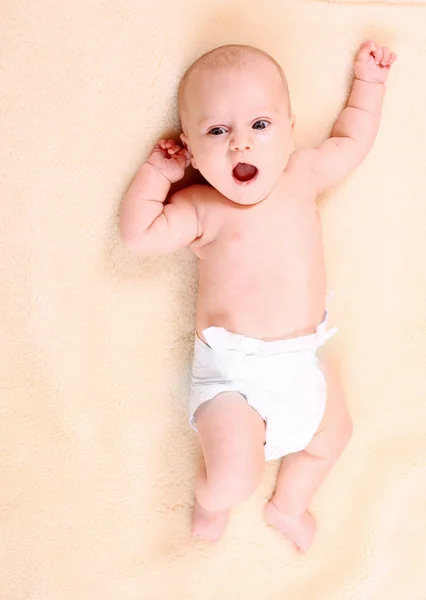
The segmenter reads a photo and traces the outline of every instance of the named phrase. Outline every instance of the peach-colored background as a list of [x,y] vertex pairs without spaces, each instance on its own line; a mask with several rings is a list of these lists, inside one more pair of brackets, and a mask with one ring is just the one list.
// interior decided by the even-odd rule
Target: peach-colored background
[[[0,600],[259,600],[425,600],[426,396],[426,203],[425,192],[426,90],[426,6],[416,3],[346,3],[297,0],[67,0],[1,0],[0,5],[1,222],[0,497]],[[193,472],[200,456],[195,435],[187,426],[186,399],[193,330],[196,277],[194,260],[187,250],[164,259],[139,261],[123,250],[116,227],[120,199],[133,174],[159,136],[178,130],[175,103],[176,86],[185,68],[205,50],[229,42],[254,44],[272,53],[287,71],[297,118],[297,144],[315,144],[326,136],[346,97],[353,54],[363,39],[371,37],[394,48],[400,55],[391,75],[379,139],[365,163],[340,189],[323,200],[322,210],[330,288],[337,293],[331,305],[331,324],[340,326],[340,334],[329,343],[328,353],[340,368],[355,425],[353,441],[312,504],[320,528],[312,551],[304,558],[262,520],[262,506],[272,490],[278,464],[269,464],[260,490],[235,512],[223,542],[213,547],[188,538]]]

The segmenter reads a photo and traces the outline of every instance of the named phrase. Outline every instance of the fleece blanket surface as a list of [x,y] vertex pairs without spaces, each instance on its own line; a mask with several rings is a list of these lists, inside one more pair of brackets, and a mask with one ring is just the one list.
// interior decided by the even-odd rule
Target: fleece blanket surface
[[[426,5],[421,2],[385,2],[298,0],[137,0],[39,0],[0,0],[1,219],[0,338],[0,600],[260,600],[425,600],[426,592],[425,562],[426,424],[426,246],[425,157],[426,123]],[[361,42],[369,37],[389,46],[400,55],[389,79],[381,129],[372,153],[354,175],[320,202],[330,289],[336,293],[330,307],[330,325],[341,329],[325,350],[342,377],[355,427],[352,441],[312,503],[319,530],[311,551],[304,557],[262,519],[262,510],[274,487],[278,463],[268,463],[262,484],[250,500],[235,509],[222,542],[214,546],[189,538],[194,473],[201,457],[195,433],[188,428],[187,401],[197,283],[196,264],[188,249],[161,259],[137,260],[122,247],[117,228],[120,199],[135,172],[159,137],[179,134],[175,92],[182,73],[201,53],[224,43],[249,43],[270,52],[286,70],[297,120],[295,132],[297,146],[314,145],[324,139],[347,98],[353,57]]]

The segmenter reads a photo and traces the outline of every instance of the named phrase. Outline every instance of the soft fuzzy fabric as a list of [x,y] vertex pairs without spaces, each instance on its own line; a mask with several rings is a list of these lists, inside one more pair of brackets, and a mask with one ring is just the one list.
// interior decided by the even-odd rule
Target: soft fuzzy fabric
[[[0,451],[0,600],[260,600],[424,600],[426,592],[424,500],[426,496],[425,389],[426,339],[426,259],[425,145],[426,135],[426,6],[415,2],[328,2],[301,0],[107,0],[2,0],[1,5],[1,258],[0,305],[2,329]],[[341,373],[355,425],[353,440],[311,506],[319,525],[313,549],[304,557],[262,520],[262,507],[272,491],[278,464],[269,464],[258,493],[234,511],[224,539],[216,547],[189,539],[193,475],[200,456],[195,434],[189,429],[186,412],[188,373],[192,349],[196,286],[195,262],[188,250],[163,259],[139,261],[128,254],[120,242],[116,225],[120,199],[137,168],[159,136],[178,132],[175,101],[177,84],[186,67],[202,53],[222,43],[250,43],[271,52],[285,68],[290,84],[298,145],[316,144],[326,136],[346,98],[354,54],[362,40],[372,37],[400,54],[390,76],[380,136],[368,159],[344,185],[321,201],[330,290],[337,292],[330,308],[331,324],[341,328],[326,351]]]

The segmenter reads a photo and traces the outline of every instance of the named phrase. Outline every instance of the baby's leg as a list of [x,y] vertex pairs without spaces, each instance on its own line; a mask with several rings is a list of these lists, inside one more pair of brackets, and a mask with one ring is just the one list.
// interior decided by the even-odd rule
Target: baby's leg
[[285,456],[282,461],[275,493],[272,499],[265,507],[265,516],[267,521],[276,527],[290,538],[303,553],[311,546],[315,531],[315,520],[307,510],[311,499],[328,474],[347,444],[352,434],[352,423],[345,402],[343,393],[339,381],[330,367],[323,360],[322,365],[328,388],[328,395],[325,413],[317,432],[305,450]]
[[241,395],[235,392],[221,393],[213,399],[201,405],[196,412],[196,423],[204,459],[204,463],[197,476],[195,486],[195,503],[192,522],[192,534],[213,541],[219,541],[226,526],[229,509],[251,495],[262,479],[264,467],[264,453],[265,425],[263,420]]

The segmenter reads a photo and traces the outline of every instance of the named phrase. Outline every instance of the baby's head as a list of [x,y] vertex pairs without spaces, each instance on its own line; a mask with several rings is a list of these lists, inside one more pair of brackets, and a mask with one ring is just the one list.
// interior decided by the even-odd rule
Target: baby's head
[[274,188],[294,149],[292,131],[294,119],[291,113],[287,83],[283,72],[274,59],[262,51],[251,47],[234,45],[220,47],[204,55],[194,63],[184,75],[179,90],[179,107],[183,132],[181,138],[190,153],[193,166],[198,169],[208,182],[229,199],[239,204],[250,205],[263,200]]

